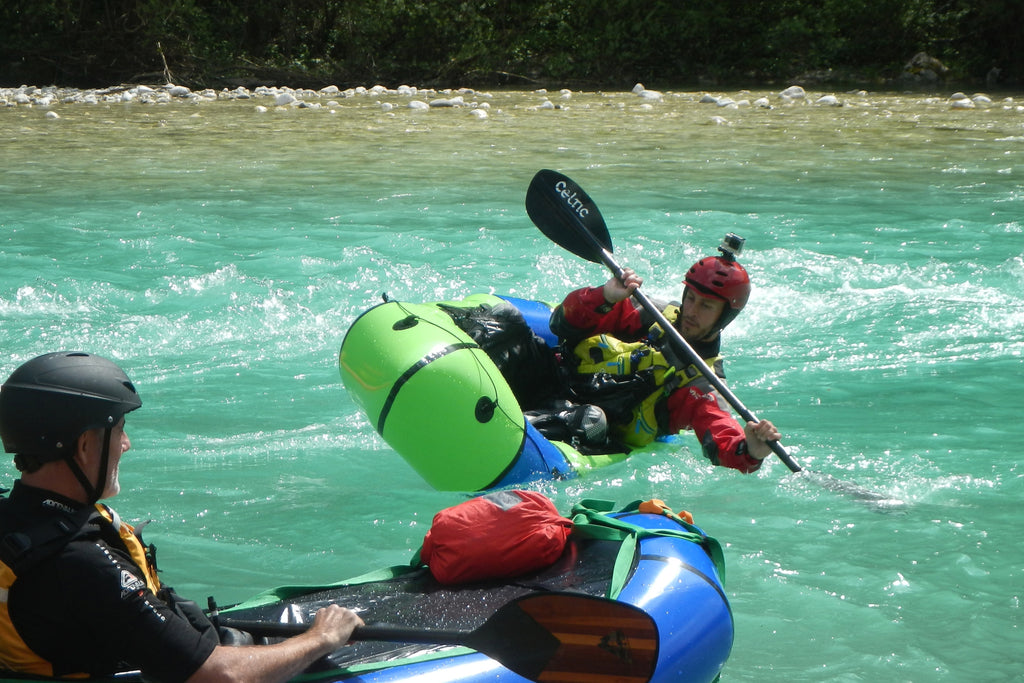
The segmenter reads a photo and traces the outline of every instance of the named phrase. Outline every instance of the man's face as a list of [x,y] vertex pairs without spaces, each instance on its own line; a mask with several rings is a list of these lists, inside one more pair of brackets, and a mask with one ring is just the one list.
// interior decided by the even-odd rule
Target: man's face
[[[103,492],[100,497],[105,498],[116,496],[120,491],[119,478],[119,465],[121,456],[131,448],[130,440],[124,430],[125,422],[123,417],[112,429],[106,475]],[[95,429],[84,433],[80,455],[84,461],[80,465],[91,482],[95,482],[99,474],[105,431],[104,429]]]
[[724,308],[726,301],[713,297],[705,296],[696,291],[693,287],[687,287],[684,291],[679,319],[677,325],[682,336],[689,342],[702,341],[714,337],[717,332],[712,335],[712,331]]

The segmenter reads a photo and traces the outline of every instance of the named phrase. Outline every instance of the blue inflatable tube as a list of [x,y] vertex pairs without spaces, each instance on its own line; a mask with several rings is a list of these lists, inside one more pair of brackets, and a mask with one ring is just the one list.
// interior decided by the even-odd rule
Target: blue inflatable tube
[[560,344],[557,336],[551,331],[549,322],[552,311],[552,307],[547,303],[507,296],[498,295],[499,298],[515,306],[519,311],[533,332],[545,342],[550,348],[555,348]]

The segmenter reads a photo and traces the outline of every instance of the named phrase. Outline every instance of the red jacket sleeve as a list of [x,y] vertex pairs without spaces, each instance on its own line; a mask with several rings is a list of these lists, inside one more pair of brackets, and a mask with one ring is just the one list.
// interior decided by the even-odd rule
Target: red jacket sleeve
[[744,431],[725,406],[721,405],[717,392],[703,390],[697,386],[689,385],[677,389],[668,398],[670,429],[672,433],[691,428],[701,443],[704,454],[713,464],[732,468],[749,474],[759,469],[763,461],[752,457],[748,452]]
[[582,339],[595,334],[609,334],[624,339],[636,339],[642,331],[642,320],[639,312],[628,299],[610,305],[605,300],[602,287],[589,287],[572,291],[565,299],[559,308],[562,322],[572,328],[573,335],[567,330],[555,330],[562,337],[576,336]]

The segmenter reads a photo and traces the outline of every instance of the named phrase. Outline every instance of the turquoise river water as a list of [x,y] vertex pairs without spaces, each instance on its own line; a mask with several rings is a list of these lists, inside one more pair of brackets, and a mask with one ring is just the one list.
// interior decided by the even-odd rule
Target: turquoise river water
[[[213,594],[223,605],[276,585],[326,583],[410,559],[437,510],[465,499],[465,493],[432,491],[377,435],[341,385],[336,352],[352,319],[386,294],[407,302],[455,299],[480,291],[557,301],[573,287],[604,282],[605,270],[563,251],[534,228],[522,207],[529,180],[542,167],[566,172],[595,199],[609,226],[618,260],[643,274],[649,295],[677,298],[684,270],[732,231],[748,240],[742,258],[756,286],[747,309],[725,334],[730,387],[751,410],[779,425],[790,453],[804,467],[903,502],[876,506],[792,473],[776,458],[751,477],[708,465],[692,436],[637,452],[625,462],[575,480],[538,484],[564,510],[583,496],[627,502],[654,496],[685,510],[724,544],[737,639],[723,681],[1012,681],[1024,671],[1024,551],[1017,514],[1024,496],[1020,391],[1024,322],[1024,96],[954,109],[947,98],[888,93],[840,94],[841,106],[783,103],[775,93],[728,93],[736,100],[767,96],[773,106],[720,107],[686,91],[647,101],[631,93],[576,93],[571,98],[527,92],[465,95],[489,108],[481,119],[467,107],[411,109],[408,96],[386,93],[315,99],[321,108],[274,107],[274,99],[11,106],[0,110],[0,339],[3,377],[35,354],[85,349],[117,360],[137,383],[145,406],[127,419],[133,448],[121,464],[122,493],[112,504],[128,520],[154,519],[146,538],[158,546],[165,580],[200,603]],[[4,486],[17,475],[8,463]]]

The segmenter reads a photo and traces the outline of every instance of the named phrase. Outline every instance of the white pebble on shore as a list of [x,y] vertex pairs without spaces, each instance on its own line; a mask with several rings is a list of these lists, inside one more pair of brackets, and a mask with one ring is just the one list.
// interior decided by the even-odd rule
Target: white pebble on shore
[[949,100],[951,109],[972,109],[976,108],[975,102],[962,92],[956,92],[950,96]]
[[663,94],[659,91],[646,89],[641,83],[637,83],[633,88],[631,92],[648,101],[661,101],[663,98]]
[[458,107],[464,105],[464,99],[461,95],[456,97],[446,98],[440,98],[432,100],[429,104],[430,107],[435,108],[441,108]]
[[797,85],[793,85],[780,92],[780,97],[792,99],[802,99],[806,97],[806,92],[804,88]]

